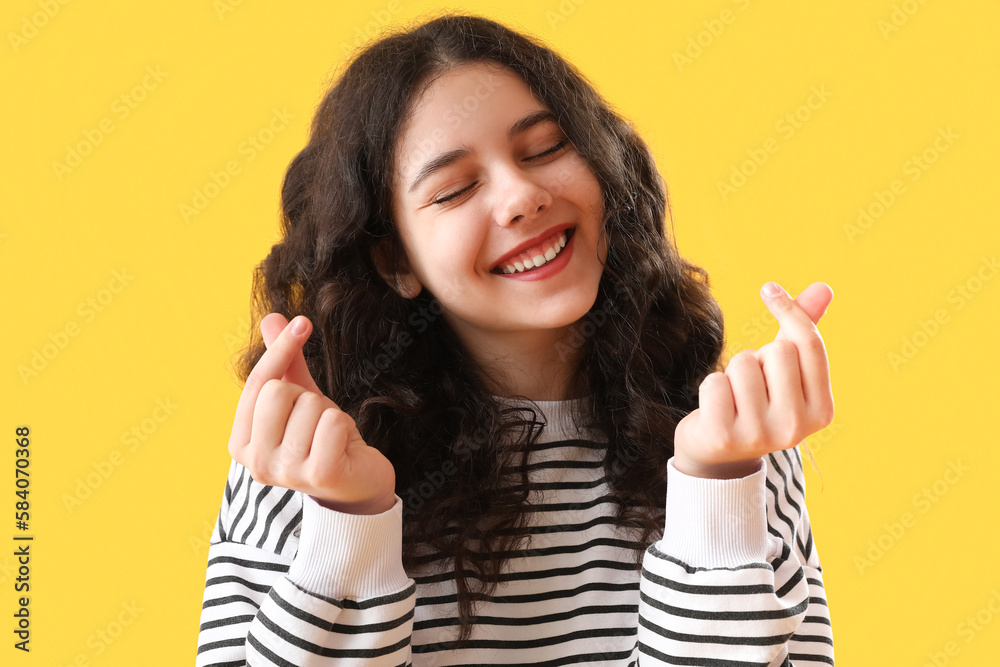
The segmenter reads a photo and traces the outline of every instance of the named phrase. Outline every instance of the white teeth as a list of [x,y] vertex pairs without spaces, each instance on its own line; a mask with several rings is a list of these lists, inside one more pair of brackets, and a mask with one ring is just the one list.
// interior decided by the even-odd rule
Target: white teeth
[[503,268],[503,272],[507,274],[518,272],[523,272],[532,268],[540,266],[555,258],[559,253],[567,244],[567,239],[564,231],[555,244],[544,252],[544,254],[537,254],[533,257],[525,258],[520,261],[514,261],[512,265],[507,265]]

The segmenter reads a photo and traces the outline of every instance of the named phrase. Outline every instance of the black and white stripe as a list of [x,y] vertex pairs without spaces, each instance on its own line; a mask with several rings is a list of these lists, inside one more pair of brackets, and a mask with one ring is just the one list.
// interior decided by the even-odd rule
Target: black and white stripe
[[[197,658],[197,665],[454,665],[477,664],[518,665],[793,665],[833,664],[832,633],[818,557],[806,510],[801,458],[797,450],[768,455],[760,482],[766,490],[767,557],[730,567],[703,567],[676,559],[664,551],[668,542],[638,545],[609,520],[616,510],[602,476],[600,441],[575,439],[578,433],[556,430],[531,453],[532,505],[529,542],[523,550],[507,554],[509,564],[493,597],[475,607],[475,629],[464,648],[452,648],[457,628],[456,589],[444,560],[430,556],[418,577],[369,577],[364,594],[335,597],[304,588],[292,564],[300,555],[300,531],[312,530],[303,494],[254,483],[241,465],[232,464],[210,549]],[[401,531],[401,506],[398,500],[393,516],[376,518],[380,531]],[[338,590],[338,572],[312,569],[308,581],[330,580],[329,591]],[[645,549],[641,570],[634,568],[636,549]],[[390,572],[399,553],[384,555],[390,563],[378,565]]]

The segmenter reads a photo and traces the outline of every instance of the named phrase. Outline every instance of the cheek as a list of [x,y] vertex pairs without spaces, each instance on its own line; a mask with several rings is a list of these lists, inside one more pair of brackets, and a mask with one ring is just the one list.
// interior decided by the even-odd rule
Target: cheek
[[574,191],[578,201],[585,204],[588,210],[601,214],[603,210],[603,193],[599,182],[587,163],[582,156],[574,154],[567,174],[563,178]]
[[602,264],[606,264],[607,260],[608,251],[610,243],[608,238],[605,236],[601,238],[599,254],[600,260]]
[[602,264],[606,262],[609,244],[609,239],[602,233],[604,226],[604,199],[603,192],[598,181],[588,170],[587,176],[580,181],[586,185],[581,194],[581,198],[590,215],[592,227],[590,231],[593,241],[597,247],[598,255]]
[[589,200],[592,209],[599,217],[603,217],[604,201],[602,189],[599,182],[594,174],[587,169],[586,182],[588,185]]
[[480,243],[468,234],[442,228],[439,233],[421,238],[417,247],[418,261],[423,273],[433,282],[448,282],[461,279],[468,272],[473,270],[479,258]]

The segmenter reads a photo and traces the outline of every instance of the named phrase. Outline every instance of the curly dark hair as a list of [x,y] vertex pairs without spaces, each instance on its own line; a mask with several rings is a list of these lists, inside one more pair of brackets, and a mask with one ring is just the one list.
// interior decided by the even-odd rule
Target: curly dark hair
[[[557,118],[558,124],[596,176],[603,192],[607,258],[595,303],[568,340],[582,358],[574,376],[588,391],[579,422],[593,425],[607,436],[604,472],[618,508],[616,522],[643,546],[660,535],[666,491],[666,462],[673,452],[673,433],[680,419],[697,407],[698,385],[707,374],[720,368],[724,336],[722,312],[711,295],[707,272],[680,257],[665,229],[670,208],[667,190],[646,144],[571,64],[541,43],[491,20],[450,12],[383,37],[357,53],[331,85],[313,119],[308,143],[289,164],[282,188],[282,238],[254,271],[250,338],[236,365],[243,382],[266,349],[257,324],[269,312],[310,317],[315,331],[302,349],[310,372],[326,395],[353,418],[366,442],[381,451],[395,466],[397,495],[405,499],[403,561],[408,573],[446,562],[455,578],[460,621],[459,644],[470,636],[475,601],[495,590],[507,558],[524,553],[530,487],[525,465],[530,448],[545,427],[537,411],[500,402],[484,382],[481,370],[441,316],[441,305],[426,288],[414,298],[403,298],[377,269],[372,250],[383,241],[392,267],[406,257],[389,207],[397,138],[414,102],[436,77],[459,64],[485,64],[513,71]],[[445,470],[448,482],[430,493],[414,494],[415,488]],[[635,567],[639,568],[643,549],[637,547]]]

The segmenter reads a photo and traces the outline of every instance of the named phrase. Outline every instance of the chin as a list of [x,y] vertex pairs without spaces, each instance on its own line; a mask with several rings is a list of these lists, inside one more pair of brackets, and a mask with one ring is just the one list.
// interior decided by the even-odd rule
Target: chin
[[537,327],[550,329],[567,327],[581,320],[596,302],[596,290],[587,298],[574,299],[570,302],[562,302],[559,309],[549,310],[544,318],[537,318],[533,321]]

